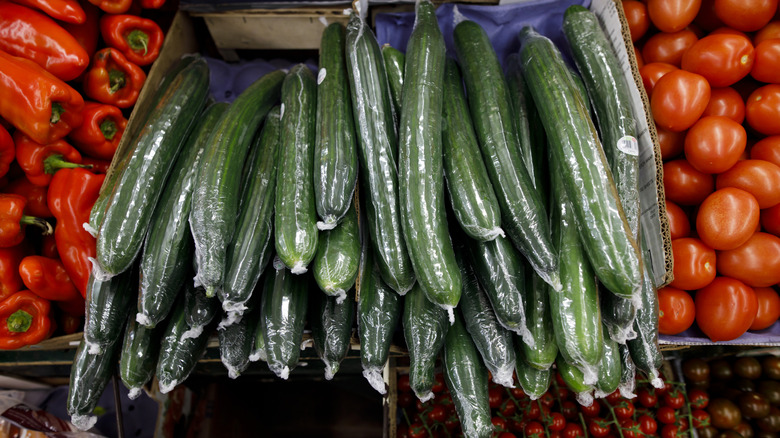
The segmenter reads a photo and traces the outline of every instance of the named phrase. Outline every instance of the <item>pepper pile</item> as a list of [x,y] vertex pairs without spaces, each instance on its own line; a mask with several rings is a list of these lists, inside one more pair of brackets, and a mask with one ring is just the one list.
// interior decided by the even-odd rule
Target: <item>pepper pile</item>
[[0,316],[0,349],[12,349],[37,343],[53,334],[57,327],[64,333],[74,333],[80,328],[85,310],[84,300],[91,266],[88,258],[95,257],[95,239],[84,227],[126,126],[127,120],[146,78],[146,71],[158,56],[163,42],[163,31],[155,21],[140,16],[142,10],[163,7],[164,0],[15,0],[0,2],[0,181]]

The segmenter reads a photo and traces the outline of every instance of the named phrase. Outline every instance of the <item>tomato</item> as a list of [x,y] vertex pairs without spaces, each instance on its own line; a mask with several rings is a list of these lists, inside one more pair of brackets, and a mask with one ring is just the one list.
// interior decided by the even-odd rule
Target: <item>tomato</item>
[[668,73],[675,70],[679,70],[679,68],[670,64],[662,62],[654,62],[648,63],[645,58],[645,65],[639,69],[647,95],[651,96],[653,88],[659,79]]
[[758,310],[754,321],[748,330],[762,330],[771,327],[780,317],[780,298],[777,292],[773,288],[765,287],[755,287],[754,290],[758,303]]
[[648,435],[654,434],[657,430],[657,424],[654,418],[653,418],[648,415],[643,415],[638,418],[638,422],[640,426],[640,430],[644,433]]
[[664,405],[676,410],[680,409],[684,406],[685,402],[685,397],[682,391],[678,389],[673,390],[668,392],[663,396],[663,401]]
[[512,433],[508,432],[503,432],[496,438],[516,438],[516,435]]
[[633,46],[635,56],[637,65],[637,69],[641,69],[644,65],[644,61],[641,55],[641,53],[639,49],[635,46]]
[[755,49],[755,60],[750,73],[756,80],[769,83],[780,83],[780,39],[772,39],[761,42]]
[[780,204],[779,204],[767,209],[761,210],[761,225],[764,231],[774,235],[780,237]]
[[637,392],[637,398],[641,405],[647,408],[654,408],[658,400],[654,390],[646,388],[640,388]]
[[745,105],[740,94],[733,87],[724,87],[720,88],[712,88],[710,100],[701,117],[712,116],[724,116],[740,124],[744,121],[745,115]]
[[699,118],[705,109],[710,98],[710,87],[706,80],[703,76],[683,70],[675,70],[664,75],[654,86],[651,98],[651,109],[656,122],[663,128],[674,131],[682,131],[691,127]]
[[780,134],[780,85],[776,84],[771,84],[760,87],[751,93],[746,102],[746,118],[751,128],[765,135],[776,135]]
[[599,413],[601,409],[601,406],[599,402],[594,400],[590,406],[580,406],[580,410],[583,416],[590,417],[596,417]]
[[714,9],[719,19],[732,28],[746,32],[751,32],[762,28],[771,20],[777,8],[777,0],[715,0]]
[[544,436],[545,432],[544,426],[540,423],[536,421],[530,421],[525,427],[525,432],[526,436],[535,436],[540,437]]
[[667,199],[665,202],[666,208],[666,212],[669,224],[670,234],[672,240],[689,236],[691,231],[690,222],[686,213],[681,207]]
[[661,32],[654,35],[646,41],[642,49],[642,57],[645,63],[663,62],[674,65],[679,68],[684,54],[698,39],[695,33],[687,29],[676,32],[670,33]]
[[693,323],[695,319],[695,307],[693,299],[688,292],[669,286],[658,289],[659,321],[659,333],[669,335],[676,335],[688,329]]
[[562,402],[560,409],[561,413],[562,413],[566,420],[573,420],[578,418],[578,411],[577,406],[574,402],[566,400]]
[[706,31],[711,31],[724,25],[722,21],[716,16],[714,9],[714,0],[702,0],[699,12],[693,22]]
[[754,46],[758,46],[762,42],[769,39],[775,39],[780,38],[780,21],[772,21],[754,34],[753,38],[753,42]]
[[757,232],[750,237],[746,243],[733,250],[723,251],[718,254],[717,269],[723,275],[732,277],[754,287],[768,287],[780,282],[780,237],[762,232]]
[[541,410],[539,405],[536,401],[532,401],[528,406],[525,412],[525,418],[531,420],[537,419],[541,417]]
[[445,386],[444,378],[442,373],[437,373],[435,377],[434,383],[431,389],[435,394],[438,394],[442,392],[446,389],[446,384]]
[[714,192],[704,200],[698,210],[696,221],[696,229],[700,239],[710,247],[716,250],[728,250],[736,248],[742,245],[753,235],[760,218],[759,204],[753,195],[741,189],[730,187],[725,187]]
[[397,405],[400,407],[407,407],[411,406],[414,402],[414,395],[410,392],[399,392],[397,398]]
[[397,388],[398,392],[411,392],[411,390],[409,382],[409,375],[407,374],[403,374],[398,376],[397,381]]
[[566,438],[581,438],[585,437],[584,431],[580,425],[575,423],[568,423],[565,427],[562,435]]
[[517,409],[517,407],[515,403],[512,399],[508,399],[504,401],[500,410],[501,414],[505,417],[510,417],[514,415]]
[[752,159],[768,161],[780,167],[780,135],[777,135],[764,138],[753,145],[750,150],[750,158]]
[[499,408],[504,400],[504,391],[502,387],[491,387],[488,393],[489,401],[489,405],[491,409]]
[[699,40],[684,53],[681,62],[682,69],[699,74],[706,78],[712,87],[724,87],[732,85],[750,73],[754,60],[754,49],[750,40],[744,36],[729,34],[712,34]]
[[495,432],[499,432],[506,431],[508,430],[507,426],[507,422],[504,418],[498,417],[492,417],[491,420]]
[[631,35],[632,41],[637,41],[647,32],[650,26],[650,21],[647,9],[644,3],[634,0],[624,0],[622,4]]
[[701,172],[710,174],[724,172],[733,166],[744,151],[747,143],[747,137],[745,129],[738,123],[724,116],[709,116],[700,118],[688,131],[684,144],[686,158],[691,165]]
[[716,272],[716,254],[714,250],[706,245],[699,238],[680,238],[672,241],[672,248],[674,265],[673,270],[674,279],[669,285],[679,289],[688,290],[695,290],[706,286],[715,278]]
[[661,406],[656,412],[656,417],[658,421],[664,424],[671,424],[675,423],[677,419],[677,415],[674,409],[668,406]]
[[619,419],[628,419],[633,417],[635,410],[634,406],[632,402],[628,400],[621,400],[614,408],[614,412],[615,416]]
[[718,398],[712,400],[707,410],[710,415],[712,425],[717,428],[722,429],[730,429],[741,423],[742,416],[738,407],[731,401],[725,398]]
[[751,160],[741,160],[727,171],[719,175],[716,180],[716,187],[719,189],[726,187],[735,187],[751,193],[756,199],[761,209],[768,208],[780,203],[780,171],[780,167],[770,162],[761,160]]
[[566,423],[566,419],[563,414],[557,412],[553,412],[550,416],[548,427],[549,430],[554,431],[562,431],[565,427]]
[[651,21],[661,32],[676,32],[685,28],[693,21],[697,14],[701,4],[701,0],[647,0],[647,11]]
[[741,281],[728,277],[718,277],[707,286],[697,292],[695,296],[696,314],[696,320],[699,327],[712,341],[724,341],[736,339],[747,331],[755,318],[758,306],[757,300],[753,289]]
[[664,438],[678,438],[680,435],[680,427],[676,425],[672,424],[667,424],[662,428],[661,437]]
[[692,389],[688,391],[688,396],[689,402],[692,408],[697,409],[705,409],[709,402],[709,397],[708,393],[700,389]]
[[415,421],[409,426],[408,433],[409,438],[423,438],[428,437],[428,433],[424,426],[421,422]]
[[591,418],[588,422],[588,429],[590,433],[593,437],[600,438],[608,436],[610,432],[611,428],[611,424],[606,420],[602,418],[597,417]]

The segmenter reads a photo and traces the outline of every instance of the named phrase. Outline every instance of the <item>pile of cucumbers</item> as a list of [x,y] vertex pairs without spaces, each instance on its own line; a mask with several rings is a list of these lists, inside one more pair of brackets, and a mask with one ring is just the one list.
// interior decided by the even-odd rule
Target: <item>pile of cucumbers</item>
[[84,337],[73,364],[68,409],[77,427],[89,428],[93,408],[119,360],[119,375],[134,398],[155,375],[162,393],[185,381],[204,352],[210,336],[217,332],[222,361],[234,379],[259,359],[284,380],[297,365],[304,328],[308,327],[330,380],[349,350],[355,320],[365,378],[381,393],[387,391],[381,374],[399,321],[410,357],[410,386],[421,400],[431,399],[435,365],[439,359],[467,436],[490,436],[487,370],[497,384],[515,386],[512,374],[533,399],[546,392],[554,363],[585,405],[618,389],[630,394],[636,368],[658,381],[657,308],[655,289],[641,252],[635,128],[627,85],[615,55],[595,16],[586,8],[571,6],[562,23],[577,70],[567,66],[553,42],[527,27],[519,35],[522,48],[501,66],[485,31],[473,21],[461,21],[453,31],[457,60],[448,56],[431,1],[417,2],[415,26],[405,52],[379,44],[359,11],[353,11],[347,26],[332,24],[323,31],[317,76],[303,64],[260,77],[232,103],[208,103],[209,69],[200,56],[185,56],[168,72],[120,150],[86,227],[97,232],[97,253],[89,286]]

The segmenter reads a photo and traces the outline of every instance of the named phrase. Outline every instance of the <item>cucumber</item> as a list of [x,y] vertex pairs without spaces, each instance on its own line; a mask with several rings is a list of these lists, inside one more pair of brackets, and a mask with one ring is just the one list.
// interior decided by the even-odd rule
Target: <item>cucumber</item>
[[365,22],[353,11],[347,26],[346,47],[351,96],[359,148],[362,188],[367,195],[364,204],[367,215],[367,223],[376,261],[385,283],[401,295],[410,290],[415,281],[414,274],[401,227],[399,207],[399,194],[396,158],[397,137],[389,89],[383,59],[374,34]]
[[493,382],[508,387],[514,387],[512,374],[516,363],[512,334],[498,322],[487,295],[480,286],[472,266],[466,262],[463,248],[456,248],[456,257],[460,268],[463,281],[463,289],[459,308],[462,313],[466,328],[480,353],[485,365],[491,373]]
[[443,348],[442,364],[445,383],[449,389],[465,436],[488,438],[492,436],[493,426],[491,419],[491,412],[488,400],[488,373],[480,358],[474,343],[466,330],[460,315],[456,315],[454,322],[447,332]]
[[649,262],[649,251],[645,250],[642,290],[640,296],[642,300],[641,306],[638,306],[636,318],[634,322],[634,329],[637,333],[637,337],[627,342],[631,357],[637,369],[643,372],[651,382],[654,387],[659,388],[664,384],[658,370],[661,366],[663,359],[658,346],[658,328],[659,308],[656,288],[652,280],[653,276],[651,266]]
[[162,332],[162,326],[150,328],[138,323],[131,312],[126,325],[120,354],[119,375],[122,381],[129,391],[128,395],[129,399],[136,399],[141,393],[142,387],[153,379],[160,346],[160,336]]
[[576,399],[578,403],[584,406],[589,406],[594,402],[593,393],[593,385],[585,382],[584,376],[580,368],[571,364],[564,359],[563,355],[559,354],[556,360],[556,366],[560,375],[568,388],[572,391],[576,393]]
[[604,289],[600,295],[602,316],[604,327],[609,336],[609,338],[621,344],[625,344],[628,340],[636,337],[636,333],[633,327],[636,314],[636,309],[632,301],[624,298],[619,297]]
[[[253,294],[251,298],[246,304],[247,308],[237,321],[230,316],[217,327],[220,349],[220,357],[221,361],[228,371],[229,378],[235,379],[248,368],[253,347],[256,330],[260,316],[259,303],[259,294]],[[230,324],[225,324],[226,320]]]
[[71,417],[71,421],[79,430],[90,430],[97,421],[97,417],[92,415],[105,388],[115,370],[119,347],[117,342],[108,345],[102,354],[90,354],[87,342],[83,339],[79,344],[74,357],[70,375],[70,382],[67,399],[67,412]]
[[354,126],[345,61],[345,38],[343,24],[333,23],[323,31],[320,49],[320,62],[317,87],[316,126],[316,139],[314,147],[313,181],[316,210],[321,220],[316,226],[322,230],[332,229],[348,212],[356,185],[358,168],[357,150]]
[[308,277],[290,274],[281,260],[275,258],[273,264],[273,271],[269,272],[266,278],[261,303],[261,321],[268,365],[271,371],[281,378],[286,380],[293,369],[297,366],[308,304]]
[[228,246],[226,256],[226,270],[224,286],[217,294],[225,312],[239,317],[246,309],[246,303],[250,298],[272,254],[273,219],[276,177],[277,155],[280,132],[280,106],[271,109],[266,118],[263,128],[254,141],[245,168],[244,183],[236,226],[236,237]]
[[528,395],[531,400],[537,400],[547,391],[550,385],[552,372],[550,368],[542,369],[534,366],[526,360],[525,349],[521,346],[522,340],[518,338],[515,342],[517,359],[516,373],[518,382],[524,392]]
[[194,181],[209,135],[228,106],[225,102],[208,107],[202,114],[179,155],[152,217],[150,229],[144,244],[140,265],[140,278],[137,321],[152,329],[168,315],[191,264],[193,245],[188,219],[190,213]]
[[314,259],[313,268],[313,276],[321,290],[326,294],[337,298],[337,302],[341,304],[347,296],[347,291],[352,288],[357,277],[361,251],[357,212],[354,205],[350,204],[350,208],[340,223],[335,229],[328,231],[322,231],[319,239],[317,252]]
[[242,171],[252,140],[266,115],[279,98],[284,72],[274,71],[258,79],[237,97],[217,124],[209,138],[193,191],[190,224],[196,248],[195,255],[197,266],[195,285],[204,287],[208,297],[214,297],[219,289],[223,287],[225,275],[227,246],[233,240],[238,212]]
[[579,228],[580,240],[599,279],[611,292],[628,299],[634,298],[634,292],[641,287],[641,273],[638,249],[625,218],[608,165],[584,101],[576,89],[559,51],[552,42],[526,26],[520,33],[521,55],[525,77],[548,136],[552,158],[560,163],[559,171],[550,174],[560,173]]
[[444,172],[451,205],[458,223],[468,236],[479,241],[488,241],[500,236],[505,237],[504,231],[500,227],[501,223],[500,208],[480,153],[463,89],[463,85],[457,64],[453,59],[447,59],[445,65],[444,95],[442,136]]
[[420,285],[415,285],[411,291],[404,296],[403,325],[404,335],[408,350],[410,365],[409,373],[410,385],[415,394],[421,402],[426,402],[434,397],[432,390],[434,382],[434,365],[445,340],[445,337],[450,326],[447,311],[428,300]]
[[627,344],[618,344],[621,361],[621,380],[618,388],[622,397],[629,399],[635,398],[636,396],[635,392],[636,384],[636,366],[631,358],[629,349]]
[[210,298],[206,296],[206,290],[202,287],[194,287],[193,282],[189,280],[184,283],[182,292],[180,293],[184,296],[185,308],[185,321],[188,328],[183,335],[183,339],[198,338],[205,327],[213,321],[219,310],[219,301],[215,298]]
[[384,44],[381,48],[382,55],[383,57],[394,110],[396,114],[400,114],[403,92],[405,56],[402,52],[397,49],[392,47],[388,44]]
[[506,82],[495,52],[484,30],[476,22],[465,20],[456,26],[454,32],[455,47],[464,75],[472,118],[488,173],[500,205],[502,226],[514,245],[520,250],[540,276],[557,290],[560,286],[557,263],[557,254],[551,242],[547,214],[542,200],[525,165],[516,127],[515,116]]
[[129,156],[117,180],[102,221],[96,243],[96,276],[104,280],[129,269],[142,247],[152,216],[166,180],[185,140],[206,103],[209,83],[209,70],[205,60],[199,58],[182,70],[172,82],[149,116],[149,123],[140,131],[127,152]]
[[325,380],[331,380],[338,371],[341,363],[349,351],[352,332],[352,327],[355,317],[355,302],[354,289],[350,289],[344,300],[340,300],[336,297],[313,293],[311,297],[313,301],[310,305],[312,312],[311,319],[312,335],[315,349],[325,365]]
[[249,358],[250,362],[263,361],[267,361],[267,356],[265,347],[265,343],[263,335],[265,329],[264,327],[262,318],[259,318],[255,331],[254,336],[254,340]]
[[598,380],[595,385],[595,398],[603,398],[617,390],[621,382],[622,373],[620,352],[618,347],[618,343],[611,339],[605,337],[604,342],[602,357],[599,365]]
[[313,169],[316,111],[316,83],[311,70],[303,64],[298,64],[290,70],[284,81],[282,88],[282,104],[281,127],[274,216],[275,244],[277,255],[294,274],[305,273],[317,250],[318,233],[313,182]]
[[526,321],[526,326],[534,341],[533,346],[523,342],[522,347],[526,362],[539,370],[549,369],[554,362],[558,353],[558,348],[553,326],[552,315],[548,293],[559,293],[554,291],[548,291],[548,285],[535,273],[526,276],[526,284],[523,299]]
[[132,304],[136,297],[135,292],[137,288],[137,272],[135,268],[125,272],[106,281],[101,281],[95,277],[94,269],[90,275],[87,287],[86,310],[84,328],[84,337],[91,355],[102,354],[111,345],[115,343],[120,339],[129,314],[133,308]]

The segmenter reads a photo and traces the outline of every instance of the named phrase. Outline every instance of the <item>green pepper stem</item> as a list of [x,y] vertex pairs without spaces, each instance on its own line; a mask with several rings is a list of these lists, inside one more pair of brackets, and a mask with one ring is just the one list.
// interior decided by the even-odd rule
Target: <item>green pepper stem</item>
[[50,223],[44,219],[32,216],[25,216],[27,215],[21,217],[20,224],[23,225],[29,225],[37,227],[43,230],[43,235],[51,235],[54,230]]
[[114,138],[118,131],[116,123],[110,118],[105,118],[107,119],[103,120],[99,127],[105,139],[110,141]]
[[128,44],[133,51],[138,51],[143,49],[143,55],[146,56],[148,52],[148,47],[149,35],[145,32],[138,29],[133,29],[126,37]]
[[72,163],[64,160],[63,155],[59,154],[51,155],[44,159],[44,172],[47,174],[52,174],[56,173],[59,169],[70,168],[84,168],[91,169],[93,165],[88,165]]
[[10,332],[17,333],[24,333],[28,331],[31,327],[33,318],[31,314],[25,311],[20,309],[10,315],[7,319],[7,327]]
[[126,85],[126,77],[125,73],[119,70],[113,69],[109,71],[109,84],[110,88],[109,93],[114,94],[115,93]]
[[50,119],[50,123],[55,124],[60,121],[62,113],[64,113],[64,109],[60,103],[55,102],[53,103],[52,104],[52,114]]

